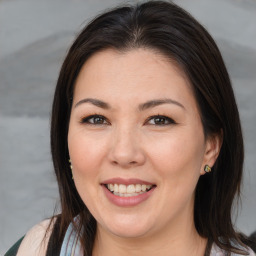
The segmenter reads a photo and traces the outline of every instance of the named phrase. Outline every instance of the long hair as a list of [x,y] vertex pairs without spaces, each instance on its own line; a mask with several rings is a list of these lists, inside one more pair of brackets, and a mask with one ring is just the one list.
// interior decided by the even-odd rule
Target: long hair
[[53,101],[51,127],[51,148],[54,167],[58,182],[62,213],[59,217],[59,236],[55,237],[56,243],[60,243],[65,233],[66,228],[75,216],[79,215],[81,222],[76,226],[81,235],[80,239],[84,250],[84,255],[91,255],[96,232],[96,222],[77,192],[72,177],[68,161],[69,157],[67,139],[69,122],[75,81],[83,65],[89,57],[99,51],[110,48],[123,52],[139,48],[143,48],[156,50],[177,64],[185,73],[191,84],[199,109],[205,136],[210,136],[214,134],[221,134],[223,141],[219,156],[211,173],[200,177],[195,191],[194,220],[198,234],[229,252],[247,253],[240,249],[243,244],[233,227],[231,216],[232,208],[235,197],[239,196],[244,156],[243,141],[239,116],[237,107],[229,76],[221,55],[214,41],[207,31],[187,12],[173,3],[161,1],[149,1],[144,3],[119,7],[101,14],[89,23],[76,38],[65,59],[60,72]]

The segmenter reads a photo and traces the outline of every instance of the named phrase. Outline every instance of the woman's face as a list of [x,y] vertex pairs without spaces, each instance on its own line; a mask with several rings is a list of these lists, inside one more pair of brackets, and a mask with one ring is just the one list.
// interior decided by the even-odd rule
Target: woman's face
[[150,50],[138,49],[122,53],[109,49],[93,55],[84,65],[76,81],[68,135],[68,143],[70,156],[73,168],[74,181],[78,192],[88,208],[97,221],[99,229],[123,237],[140,237],[170,230],[181,223],[188,223],[193,222],[193,213],[194,193],[197,182],[205,164],[213,165],[214,161],[212,154],[213,143],[205,139],[197,105],[188,81],[183,73],[173,64],[162,56]]

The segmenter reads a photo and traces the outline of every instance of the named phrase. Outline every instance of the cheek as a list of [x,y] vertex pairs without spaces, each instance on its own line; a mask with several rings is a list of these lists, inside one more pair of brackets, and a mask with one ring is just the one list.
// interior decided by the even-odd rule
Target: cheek
[[83,131],[78,131],[80,132],[74,133],[70,132],[68,138],[69,153],[72,163],[74,175],[84,176],[88,177],[89,176],[93,176],[97,175],[97,167],[100,164],[104,154],[104,146],[103,142],[100,137],[95,136],[93,137]]
[[99,187],[99,183],[100,165],[103,158],[104,150],[103,141],[96,136],[92,136],[83,130],[77,131],[79,132],[74,132],[71,130],[68,137],[69,154],[72,161],[73,171],[74,180],[76,188],[80,196],[84,203],[90,210],[93,215],[97,215],[97,211],[95,212],[99,205],[99,202],[94,198],[100,198],[98,187]]
[[[159,174],[162,179],[168,181],[169,186],[173,188],[175,187],[178,189],[188,186],[192,189],[196,184],[200,174],[201,165],[203,160],[204,154],[204,137],[200,135],[196,136],[191,133],[189,133],[184,130],[184,132],[176,133],[161,139],[152,140],[152,144],[149,148],[149,155],[151,155],[151,163]],[[163,182],[166,184],[168,182]]]
[[164,196],[159,199],[158,203],[162,205],[164,210],[161,212],[168,218],[180,215],[184,208],[189,207],[193,207],[193,199],[194,191],[200,175],[200,169],[203,157],[203,138],[198,138],[187,136],[183,133],[179,135],[177,134],[164,140],[156,140],[149,154],[151,155],[151,163],[159,179],[159,192],[166,196]]
[[190,163],[199,162],[202,160],[204,153],[203,139],[196,136],[192,137],[186,136],[186,134],[176,134],[171,136],[167,136],[163,139],[152,141],[152,145],[150,149],[151,154],[155,160],[155,161],[162,164],[157,166],[165,165],[168,166],[177,166],[186,165]]

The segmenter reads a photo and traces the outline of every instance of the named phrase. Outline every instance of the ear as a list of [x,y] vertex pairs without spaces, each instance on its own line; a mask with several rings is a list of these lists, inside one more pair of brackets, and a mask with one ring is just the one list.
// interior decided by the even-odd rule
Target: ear
[[221,129],[221,132],[217,134],[210,135],[206,140],[204,157],[203,160],[202,165],[200,170],[200,174],[203,175],[206,173],[204,170],[205,165],[207,165],[211,167],[212,168],[215,163],[215,162],[219,155],[222,144],[223,138],[223,133]]

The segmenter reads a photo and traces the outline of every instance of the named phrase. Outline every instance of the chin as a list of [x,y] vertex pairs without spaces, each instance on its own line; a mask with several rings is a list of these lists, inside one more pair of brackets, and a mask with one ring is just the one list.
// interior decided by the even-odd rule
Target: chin
[[144,229],[137,229],[135,230],[131,228],[129,229],[125,229],[124,231],[124,228],[120,229],[113,229],[112,227],[112,230],[110,230],[111,233],[116,236],[123,238],[137,238],[146,236],[148,232],[148,230]]
[[149,224],[150,223],[139,221],[132,221],[130,222],[126,220],[125,223],[123,220],[119,222],[117,221],[113,221],[113,218],[112,221],[109,225],[104,225],[108,232],[109,232],[116,236],[124,238],[136,238],[146,236],[149,232],[151,228]]

